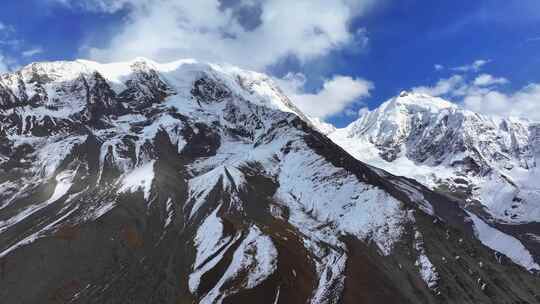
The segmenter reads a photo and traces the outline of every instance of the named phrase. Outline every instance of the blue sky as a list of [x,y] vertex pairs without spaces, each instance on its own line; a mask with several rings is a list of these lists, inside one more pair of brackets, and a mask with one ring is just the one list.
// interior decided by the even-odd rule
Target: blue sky
[[[475,110],[502,116],[512,108],[512,115],[540,119],[539,105],[540,92],[540,40],[540,1],[528,0],[429,1],[425,0],[365,0],[307,1],[305,6],[292,7],[291,2],[276,0],[200,0],[200,4],[178,4],[171,0],[5,0],[0,11],[0,68],[13,69],[33,61],[87,58],[103,61],[129,60],[139,55],[162,61],[190,56],[217,62],[224,61],[268,73],[281,80],[286,91],[310,114],[319,116],[341,127],[357,118],[359,109],[367,107],[371,109],[403,90],[416,90],[447,98]],[[268,19],[269,12],[277,13],[280,19],[276,21]],[[474,81],[483,74],[484,78],[498,81]],[[475,69],[470,65],[483,59],[483,63]],[[435,64],[443,67],[435,70]]]
[[[535,40],[540,34],[540,1],[505,1],[501,0],[485,1],[427,1],[405,0],[393,4],[364,20],[366,27],[370,29],[370,47],[365,55],[343,57],[340,73],[359,73],[365,75],[376,84],[376,90],[368,102],[371,107],[388,97],[397,94],[399,90],[434,83],[442,77],[448,77],[456,72],[448,68],[465,65],[479,59],[491,61],[483,67],[483,72],[510,79],[504,90],[516,90],[531,82],[540,81],[540,40]],[[437,72],[434,68],[435,64],[445,65],[445,69]],[[354,66],[348,66],[346,62],[355,62]],[[474,77],[474,73],[469,73],[468,77]]]

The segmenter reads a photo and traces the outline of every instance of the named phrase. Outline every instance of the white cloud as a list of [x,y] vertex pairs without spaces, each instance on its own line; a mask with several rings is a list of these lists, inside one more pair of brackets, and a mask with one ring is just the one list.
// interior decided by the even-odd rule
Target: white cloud
[[57,2],[75,9],[84,9],[89,11],[110,13],[114,13],[122,9],[126,6],[132,2],[141,2],[143,1],[120,0],[50,0]]
[[422,93],[434,96],[448,97],[456,101],[461,104],[466,108],[475,112],[503,117],[511,116],[529,119],[535,121],[540,121],[540,84],[531,84],[513,93],[503,93],[497,88],[509,82],[506,78],[498,77],[488,74],[481,74],[470,80],[461,75],[454,75],[445,79],[441,79],[433,86],[424,86],[411,89],[417,93]]
[[477,77],[476,77],[474,81],[474,85],[482,87],[485,86],[497,85],[502,84],[507,84],[509,81],[505,78],[501,77],[499,78],[491,76],[493,75],[487,74],[482,74]]
[[526,118],[536,121],[540,121],[540,84],[531,84],[514,93],[507,94],[494,90],[480,90],[473,92],[464,98],[463,105],[467,108],[477,112],[494,115],[503,116],[512,116]]
[[358,117],[360,117],[369,113],[370,112],[368,108],[369,107],[361,107],[358,111]]
[[[144,56],[160,61],[174,60],[183,57],[193,57],[208,61],[226,62],[254,69],[262,69],[292,55],[304,62],[327,55],[333,50],[349,46],[364,45],[367,41],[365,31],[351,31],[349,24],[356,17],[363,15],[376,1],[372,0],[338,0],[334,1],[316,0],[271,0],[265,1],[251,0],[226,1],[231,5],[226,6],[219,0],[180,1],[172,0],[87,0],[83,1],[65,0],[57,0],[71,5],[104,12],[115,12],[123,8],[129,12],[125,22],[104,48],[97,48],[90,46],[83,48],[88,56],[101,61],[110,61],[125,60],[133,57]],[[238,10],[250,11],[249,17],[256,26],[247,30],[243,24],[246,14],[239,16]]]
[[452,70],[462,72],[468,72],[470,71],[477,72],[481,70],[483,66],[490,62],[490,60],[479,59],[470,64],[456,67],[452,68]]
[[440,64],[436,64],[435,63],[434,68],[436,71],[440,71],[444,69],[444,66]]
[[485,91],[487,87],[505,84],[509,82],[506,78],[500,77],[495,77],[492,75],[483,73],[485,74],[478,75],[471,83],[462,75],[455,74],[450,77],[441,79],[433,86],[424,86],[416,87],[412,89],[413,92],[425,94],[433,96],[444,96],[459,97],[466,96],[478,91]]
[[39,54],[43,53],[45,51],[40,47],[35,47],[22,52],[22,56],[25,57],[32,57]]
[[460,75],[454,75],[449,78],[444,79],[440,79],[435,85],[431,87],[427,86],[416,87],[412,89],[413,92],[435,96],[440,96],[449,94],[453,95],[457,95],[461,94],[465,83],[464,78]]
[[284,90],[292,100],[303,112],[312,117],[316,117],[325,118],[342,112],[349,106],[360,101],[362,99],[370,96],[370,92],[374,87],[373,83],[363,79],[354,78],[346,76],[335,76],[331,79],[326,80],[318,93],[308,93],[304,92],[305,77],[301,74],[289,74],[286,78],[278,81]]

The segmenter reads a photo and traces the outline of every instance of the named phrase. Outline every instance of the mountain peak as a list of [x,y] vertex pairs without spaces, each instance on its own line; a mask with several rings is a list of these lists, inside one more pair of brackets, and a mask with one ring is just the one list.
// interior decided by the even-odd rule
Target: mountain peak
[[[468,216],[456,203],[410,180],[391,175],[354,159],[327,137],[317,133],[269,76],[232,67],[185,60],[162,64],[143,59],[128,62],[103,64],[87,61],[41,63],[0,79],[0,274],[0,286],[15,286],[0,291],[4,303],[38,303],[45,296],[55,302],[139,303],[250,303],[262,299],[282,303],[358,303],[357,286],[362,285],[374,296],[366,302],[387,303],[445,302],[466,303],[473,298],[486,303],[493,299],[533,302],[540,283],[525,270],[540,269],[527,247],[479,218]],[[436,114],[407,115],[414,106],[399,106],[391,113],[372,111],[365,120],[382,132],[389,157],[409,134],[418,134]],[[509,256],[509,260],[482,246],[473,231],[476,227],[482,240],[504,240],[491,248]],[[469,294],[461,291],[471,281],[489,285],[489,299],[480,288],[471,287]],[[394,104],[419,103],[414,93],[394,99]],[[320,129],[334,129],[320,121],[311,120]],[[396,125],[385,119],[406,117]],[[428,136],[425,142],[432,143],[440,137]],[[38,280],[44,284],[15,284]],[[424,156],[430,149],[417,152]],[[514,279],[524,284],[510,284]]]
[[[335,131],[330,137],[359,159],[396,174],[420,180],[428,187],[449,187],[470,201],[480,202],[493,217],[506,222],[526,222],[535,221],[540,215],[536,202],[540,196],[540,183],[530,183],[529,180],[536,180],[535,172],[540,159],[540,155],[536,146],[538,135],[535,125],[521,119],[494,117],[473,112],[440,98],[418,93],[404,91],[375,109],[365,114],[346,128]],[[496,194],[491,193],[498,187]],[[461,184],[452,181],[458,179]]]
[[459,107],[455,104],[439,97],[436,97],[421,93],[414,92],[402,91],[399,95],[391,99],[389,103],[395,106],[405,106],[409,108],[412,107],[433,111],[449,108],[455,108]]
[[383,138],[383,141],[397,141],[407,136],[411,131],[411,126],[414,121],[425,120],[432,116],[437,116],[444,111],[460,109],[457,105],[441,98],[414,92],[402,91],[399,95],[388,100],[379,106],[378,108],[363,114],[355,121],[338,133],[345,133],[346,137],[355,138],[361,137],[369,134],[373,137]]
[[[200,62],[194,59],[183,59],[166,63],[159,63],[143,57],[138,57],[132,60],[123,62],[100,63],[88,60],[62,61],[33,63],[23,67],[20,71],[3,75],[0,79],[0,83],[9,91],[9,95],[17,96],[17,100],[2,103],[5,109],[28,104],[36,95],[41,102],[33,103],[33,108],[46,105],[54,106],[55,100],[64,99],[58,96],[85,86],[85,79],[98,72],[115,94],[119,96],[135,90],[137,95],[151,95],[155,98],[155,89],[162,91],[166,89],[171,92],[189,92],[195,85],[200,89],[212,89],[222,88],[227,90],[239,100],[248,100],[258,105],[293,113],[308,121],[304,115],[290,100],[273,81],[271,77],[260,73],[244,70],[234,66]],[[63,109],[52,107],[46,111],[54,116],[58,116]],[[72,113],[78,111],[73,103],[66,103]]]

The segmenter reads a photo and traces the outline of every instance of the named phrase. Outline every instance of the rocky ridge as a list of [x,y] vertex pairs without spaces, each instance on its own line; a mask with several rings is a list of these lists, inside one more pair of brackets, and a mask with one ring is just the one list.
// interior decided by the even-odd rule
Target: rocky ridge
[[[537,302],[539,297],[536,256],[516,238],[463,209],[458,202],[409,179],[399,177],[360,162],[313,128],[312,121],[301,113],[268,76],[231,67],[185,60],[161,65],[143,58],[127,63],[100,64],[88,61],[37,63],[0,78],[0,297],[7,303],[251,303],[255,300],[271,303],[398,303],[486,303]],[[510,250],[479,241],[477,235],[494,235],[512,245]]]

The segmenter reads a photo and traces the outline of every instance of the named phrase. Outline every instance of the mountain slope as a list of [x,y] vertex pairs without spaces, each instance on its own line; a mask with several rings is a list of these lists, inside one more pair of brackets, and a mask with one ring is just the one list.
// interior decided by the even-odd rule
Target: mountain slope
[[[359,162],[314,129],[309,121],[266,76],[234,68],[185,60],[162,65],[142,58],[129,63],[101,64],[85,61],[34,64],[0,78],[0,295],[4,303],[254,303],[358,303],[499,303],[539,301],[539,278],[528,272],[539,268],[526,248],[518,246],[508,257],[483,246],[474,236],[475,231],[494,233],[487,224],[462,210],[457,203],[413,181],[397,177]],[[514,246],[516,240],[507,236]]]
[[534,252],[537,260],[540,252],[537,234],[540,235],[540,183],[538,166],[539,154],[538,132],[540,124],[514,119],[504,119],[484,116],[463,109],[442,99],[420,94],[404,92],[399,96],[388,101],[378,108],[364,115],[347,127],[328,134],[333,140],[358,159],[396,174],[412,178],[432,189],[454,197],[462,207],[502,230],[516,237]]

